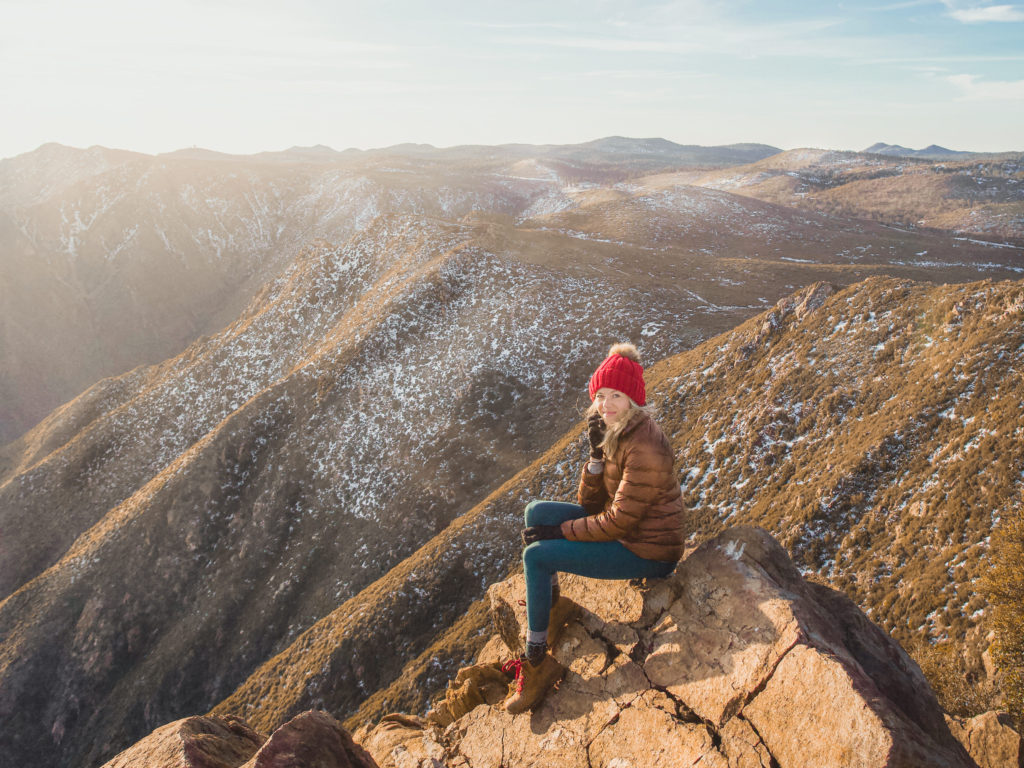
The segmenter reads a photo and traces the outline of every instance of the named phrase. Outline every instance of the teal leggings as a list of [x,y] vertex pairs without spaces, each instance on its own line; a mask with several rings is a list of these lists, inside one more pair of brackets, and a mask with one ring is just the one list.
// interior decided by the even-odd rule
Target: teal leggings
[[[526,583],[528,628],[532,632],[546,632],[550,618],[552,577],[558,572],[568,572],[591,578],[607,579],[657,578],[669,575],[676,568],[676,561],[658,561],[642,558],[630,551],[618,541],[598,542],[584,542],[554,539],[534,542],[523,549],[523,560]],[[575,504],[551,501],[535,501],[526,506],[525,523],[527,527],[535,525],[557,525],[567,520],[586,516],[583,507]]]

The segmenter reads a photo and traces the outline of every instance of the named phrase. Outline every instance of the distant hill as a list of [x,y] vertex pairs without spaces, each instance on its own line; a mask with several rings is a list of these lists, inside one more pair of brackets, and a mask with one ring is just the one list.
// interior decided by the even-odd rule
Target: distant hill
[[705,186],[780,204],[839,216],[867,218],[904,229],[936,229],[1015,248],[1024,247],[1024,154],[972,156],[970,160],[951,158],[940,161],[925,158],[806,149],[787,151],[749,165],[711,171],[703,174],[685,171],[656,177],[644,183],[659,189],[671,184]]
[[[802,150],[780,153],[767,145],[684,146],[663,140],[613,137],[577,145],[432,148],[428,145],[407,145],[384,150],[336,152],[324,146],[238,157],[194,148],[155,157],[94,147],[86,151],[53,145],[0,162],[0,247],[6,279],[0,283],[0,337],[7,357],[0,373],[0,444],[16,438],[51,410],[100,379],[176,355],[194,339],[222,329],[307,244],[319,239],[342,244],[382,215],[418,215],[454,220],[477,211],[526,219],[589,205],[588,220],[599,209],[588,204],[636,195],[620,185],[650,189],[668,205],[667,186],[697,184],[798,209],[812,208],[839,217],[815,222],[814,231],[852,231],[848,216],[869,216],[888,224],[913,222],[990,237],[1016,237],[1024,227],[1016,165],[1010,160],[983,168],[948,168],[902,180],[896,159]],[[706,232],[705,246],[716,253],[764,253],[764,226],[746,215],[747,230],[735,232],[728,250],[714,238],[715,222],[697,219],[690,225]],[[933,256],[947,245],[920,246]],[[954,262],[999,263],[972,257]],[[638,226],[652,218],[644,212]]]
[[613,182],[652,171],[744,162],[777,151],[764,146],[682,147],[665,141],[616,138],[572,146],[457,147],[445,149],[410,144],[366,152],[317,146],[243,156],[192,148],[154,156],[95,147],[83,150],[52,144],[0,162],[0,251],[5,279],[0,284],[0,339],[5,351],[5,365],[0,374],[0,444],[14,439],[54,408],[98,380],[175,355],[196,338],[213,333],[233,320],[266,281],[284,267],[301,247],[319,238],[340,244],[381,215],[404,214],[458,218],[476,210],[519,216],[540,200],[563,199],[564,186]]
[[861,151],[866,153],[908,157],[917,157],[931,159],[966,158],[979,153],[952,150],[933,144],[923,149],[918,150],[910,149],[902,146],[882,143],[877,143]]

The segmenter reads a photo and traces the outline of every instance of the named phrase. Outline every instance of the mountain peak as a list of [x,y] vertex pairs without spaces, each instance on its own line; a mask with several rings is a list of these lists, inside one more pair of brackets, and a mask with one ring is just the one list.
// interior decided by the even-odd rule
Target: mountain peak
[[899,145],[892,145],[880,142],[861,151],[864,153],[935,159],[971,156],[976,153],[952,150],[933,144],[921,150],[915,150]]

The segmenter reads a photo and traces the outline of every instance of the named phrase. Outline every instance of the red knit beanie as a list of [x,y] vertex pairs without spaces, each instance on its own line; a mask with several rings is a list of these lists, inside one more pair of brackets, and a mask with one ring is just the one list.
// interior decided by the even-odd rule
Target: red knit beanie
[[601,364],[591,378],[589,384],[589,394],[592,401],[597,391],[604,387],[615,389],[627,395],[640,406],[646,405],[645,383],[643,377],[643,368],[639,362],[639,354],[635,346],[623,343],[612,346],[607,357]]

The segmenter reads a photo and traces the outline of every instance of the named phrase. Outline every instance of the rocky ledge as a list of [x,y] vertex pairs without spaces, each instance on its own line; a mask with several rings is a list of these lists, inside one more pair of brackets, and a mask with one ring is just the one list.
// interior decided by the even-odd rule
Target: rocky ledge
[[535,712],[512,717],[496,704],[506,695],[498,664],[518,650],[525,618],[524,584],[521,575],[491,587],[490,597],[497,634],[482,651],[476,665],[463,670],[426,718],[386,718],[376,728],[355,734],[383,768],[410,766],[537,766],[630,768],[693,765],[727,768],[854,766],[975,766],[975,762],[951,732],[925,678],[907,654],[841,593],[803,579],[785,552],[764,530],[742,526],[728,531],[698,548],[666,579],[644,585],[563,577],[562,592],[582,608],[561,634],[553,653],[568,670],[562,682]]
[[763,529],[734,527],[693,551],[670,577],[654,582],[599,581],[564,575],[561,590],[578,608],[560,631],[552,652],[567,669],[563,680],[534,712],[511,716],[500,705],[510,686],[500,664],[519,652],[525,619],[525,588],[520,574],[489,589],[495,631],[474,665],[462,669],[425,717],[394,713],[351,736],[326,712],[306,712],[280,727],[267,739],[233,718],[191,718],[163,727],[107,764],[107,768],[146,766],[153,768],[297,768],[301,766],[409,768],[555,768],[657,768],[668,765],[719,768],[959,767],[1020,764],[1021,737],[995,716],[964,722],[946,719],[920,669],[900,647],[841,593],[803,579],[784,550]]

